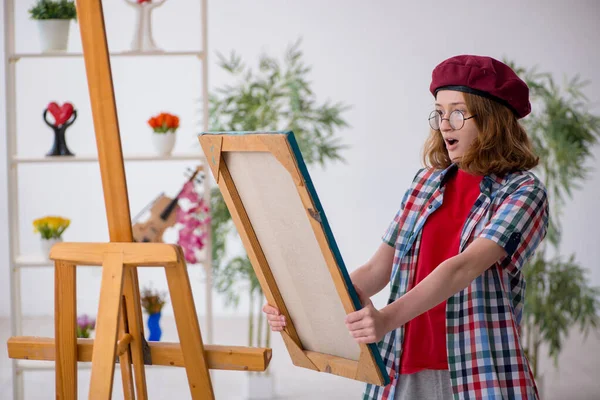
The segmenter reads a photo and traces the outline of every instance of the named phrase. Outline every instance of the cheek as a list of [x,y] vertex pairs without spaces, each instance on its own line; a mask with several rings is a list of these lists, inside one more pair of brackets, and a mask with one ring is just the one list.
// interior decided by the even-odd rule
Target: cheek
[[470,146],[474,141],[478,135],[478,131],[474,129],[475,130],[470,130],[466,132],[465,131],[464,143]]

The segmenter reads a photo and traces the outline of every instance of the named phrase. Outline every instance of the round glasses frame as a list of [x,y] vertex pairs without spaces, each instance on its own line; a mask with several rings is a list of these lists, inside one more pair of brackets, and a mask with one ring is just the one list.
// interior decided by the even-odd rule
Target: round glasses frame
[[473,118],[477,116],[476,114],[469,117],[465,118],[464,113],[460,110],[455,110],[451,113],[449,118],[443,118],[442,112],[438,110],[433,110],[430,114],[428,119],[430,127],[434,130],[439,131],[442,121],[447,120],[453,130],[459,130],[463,127],[466,120]]

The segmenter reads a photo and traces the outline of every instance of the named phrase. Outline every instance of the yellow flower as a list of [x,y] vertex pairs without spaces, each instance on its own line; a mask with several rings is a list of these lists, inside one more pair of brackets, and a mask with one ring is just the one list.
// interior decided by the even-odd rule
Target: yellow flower
[[42,238],[46,239],[55,238],[60,238],[63,232],[69,227],[70,223],[70,219],[58,216],[46,216],[46,217],[35,219],[33,222],[34,232],[41,234]]

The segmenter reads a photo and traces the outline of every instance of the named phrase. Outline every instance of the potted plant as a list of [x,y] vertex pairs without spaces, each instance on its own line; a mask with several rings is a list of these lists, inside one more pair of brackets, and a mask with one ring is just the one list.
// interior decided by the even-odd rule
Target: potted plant
[[77,16],[75,2],[68,0],[37,0],[35,4],[28,10],[31,18],[37,22],[42,52],[61,51],[66,51],[68,43],[70,23],[71,20],[76,20]]
[[162,309],[166,303],[166,294],[160,293],[156,290],[151,288],[144,288],[141,294],[141,300],[142,306],[146,313],[148,314],[147,325],[149,332],[148,341],[160,341],[162,334],[162,330],[160,326],[160,321]]
[[157,153],[163,156],[170,155],[174,147],[176,139],[176,132],[179,127],[179,117],[170,113],[162,112],[159,114],[152,117],[147,121],[149,125],[153,130],[152,137],[154,147]]
[[[238,81],[219,89],[210,97],[210,131],[223,131],[293,130],[305,161],[308,166],[318,164],[324,167],[327,162],[343,160],[340,153],[346,146],[341,144],[335,134],[335,130],[348,126],[342,115],[348,107],[341,103],[332,104],[328,102],[319,104],[313,93],[307,78],[310,68],[303,63],[299,40],[287,49],[283,64],[271,56],[261,55],[257,69],[246,68],[241,59],[234,51],[228,60],[219,53],[219,66]],[[228,254],[228,243],[239,240],[229,213],[219,190],[216,186],[210,194],[212,258],[216,290],[224,295],[227,305],[237,306],[242,291],[249,295],[248,346],[270,347],[270,330],[261,310],[265,300],[260,286],[246,253]],[[268,398],[274,395],[273,375],[267,371],[263,373],[248,373],[248,398]]]
[[44,255],[48,256],[52,247],[55,243],[62,242],[62,235],[69,226],[70,224],[70,220],[59,216],[44,216],[46,217],[39,218],[33,221],[34,232],[40,234],[41,244],[41,248]]
[[540,354],[543,344],[547,349],[547,355],[553,360],[555,368],[565,339],[572,328],[577,326],[586,334],[590,329],[598,327],[600,308],[600,289],[589,285],[586,267],[579,264],[574,254],[565,256],[560,249],[562,227],[561,220],[563,207],[573,192],[589,176],[589,169],[585,166],[592,155],[591,150],[598,142],[600,135],[600,117],[588,111],[589,102],[581,90],[585,85],[578,76],[568,80],[561,86],[557,84],[551,74],[537,72],[536,68],[527,69],[515,66],[511,61],[505,61],[525,80],[530,88],[532,103],[532,113],[522,121],[532,141],[536,152],[540,157],[540,163],[536,170],[546,186],[550,203],[550,217],[547,238],[523,270],[527,283],[526,298],[523,319],[523,343],[542,397],[544,389],[543,373],[540,369]]
[[90,338],[92,332],[95,328],[96,323],[95,319],[91,318],[86,314],[78,317],[77,320],[76,333],[78,338]]

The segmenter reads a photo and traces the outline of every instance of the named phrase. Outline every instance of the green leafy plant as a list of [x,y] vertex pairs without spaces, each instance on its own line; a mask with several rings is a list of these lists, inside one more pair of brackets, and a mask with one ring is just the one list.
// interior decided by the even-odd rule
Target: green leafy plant
[[[289,130],[293,131],[306,164],[325,166],[330,162],[345,161],[340,152],[346,147],[335,134],[336,130],[349,126],[341,115],[350,107],[341,103],[318,103],[306,77],[311,69],[302,62],[301,39],[287,48],[283,62],[266,55],[260,56],[258,68],[254,70],[246,66],[234,51],[226,58],[218,53],[219,66],[235,79],[235,83],[217,89],[209,98],[210,131],[268,131]],[[269,346],[270,332],[261,312],[263,295],[259,284],[247,255],[243,253],[227,259],[229,243],[236,239],[234,226],[231,217],[218,188],[211,190],[212,255],[216,290],[225,295],[227,305],[238,306],[241,287],[248,293],[250,302],[248,345]],[[255,312],[258,320],[254,321]]]
[[76,5],[73,1],[65,0],[39,0],[28,10],[32,19],[38,20],[55,19],[77,19]]
[[591,150],[600,138],[600,118],[588,111],[588,100],[581,90],[590,82],[582,81],[578,75],[565,81],[562,87],[557,84],[551,74],[538,72],[536,68],[527,69],[515,66],[513,62],[505,61],[529,84],[532,101],[532,113],[522,121],[540,158],[540,164],[536,169],[546,186],[550,203],[550,217],[547,238],[524,269],[527,286],[523,322],[524,344],[535,378],[539,376],[540,349],[543,344],[547,346],[549,355],[556,365],[565,339],[573,326],[578,326],[586,336],[590,329],[598,327],[600,307],[600,288],[589,286],[586,269],[577,262],[573,253],[567,257],[560,254],[560,246],[562,229],[561,218],[565,204],[571,197],[574,190],[580,187],[591,171],[585,164],[592,156]]

